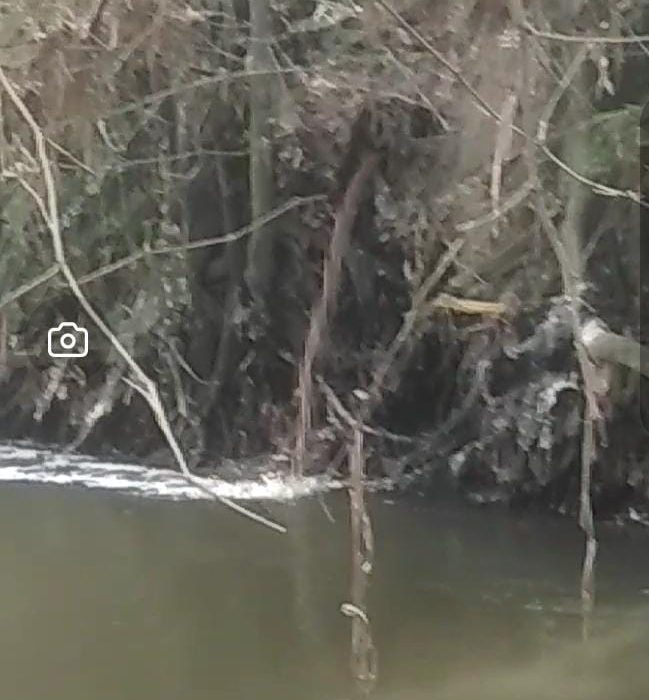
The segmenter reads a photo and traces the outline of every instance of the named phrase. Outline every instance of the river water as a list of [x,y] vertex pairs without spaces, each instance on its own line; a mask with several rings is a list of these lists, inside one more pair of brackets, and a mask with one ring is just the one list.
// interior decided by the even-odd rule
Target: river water
[[[340,612],[341,603],[349,600],[349,532],[346,494],[319,480],[297,483],[276,478],[241,484],[220,484],[222,494],[247,500],[247,505],[288,526],[288,534],[275,533],[207,500],[175,476],[126,465],[104,464],[26,447],[0,445],[0,699],[12,700],[350,700],[356,696],[349,672],[350,620]],[[379,680],[371,696],[379,700],[642,700],[649,698],[649,530],[601,526],[597,605],[591,642],[581,642],[578,590],[582,536],[570,520],[538,516],[376,493],[368,499],[376,538],[376,559],[368,604],[379,658]]]

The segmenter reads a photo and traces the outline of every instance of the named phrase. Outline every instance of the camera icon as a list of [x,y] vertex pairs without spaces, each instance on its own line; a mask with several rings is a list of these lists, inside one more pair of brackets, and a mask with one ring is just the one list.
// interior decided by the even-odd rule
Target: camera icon
[[87,356],[88,352],[88,331],[84,328],[72,322],[62,322],[56,327],[48,329],[48,354],[53,358],[78,358]]

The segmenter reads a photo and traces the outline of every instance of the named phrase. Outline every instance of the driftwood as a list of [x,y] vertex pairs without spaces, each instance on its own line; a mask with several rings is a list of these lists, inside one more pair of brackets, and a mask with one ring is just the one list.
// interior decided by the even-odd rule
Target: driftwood
[[592,319],[583,326],[581,333],[581,339],[589,354],[594,361],[599,363],[606,362],[622,365],[644,376],[649,378],[649,349],[633,339],[608,331],[597,319]]

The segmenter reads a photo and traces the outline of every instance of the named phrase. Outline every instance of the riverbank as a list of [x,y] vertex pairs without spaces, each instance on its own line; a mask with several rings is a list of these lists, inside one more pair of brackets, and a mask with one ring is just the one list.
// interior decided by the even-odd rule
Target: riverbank
[[[160,450],[150,459],[130,458],[122,452],[83,454],[63,451],[60,446],[40,444],[28,441],[0,442],[0,483],[32,484],[79,487],[104,491],[115,491],[139,497],[176,501],[193,500],[212,500],[211,494],[236,501],[281,502],[304,497],[315,496],[347,489],[349,485],[346,469],[323,465],[315,474],[295,476],[289,461],[284,455],[261,455],[251,459],[216,461],[210,465],[204,465],[195,472],[197,483],[190,482],[176,469],[170,452]],[[404,502],[411,498],[440,507],[478,506],[476,512],[509,511],[517,517],[537,517],[546,511],[575,520],[577,514],[576,489],[572,501],[565,497],[559,503],[537,498],[511,498],[504,490],[464,487],[452,470],[439,466],[385,476],[392,469],[389,465],[381,470],[373,469],[365,480],[365,491]],[[649,527],[649,506],[641,498],[618,499],[614,506],[603,509],[596,508],[596,516],[602,523]]]
[[[32,47],[22,62],[0,59],[4,138],[0,143],[6,192],[0,224],[0,436],[44,442],[102,455],[118,449],[150,464],[222,472],[249,459],[251,472],[273,454],[296,473],[346,475],[346,452],[353,426],[361,427],[368,475],[425,490],[444,482],[473,500],[545,508],[603,518],[649,505],[649,383],[646,357],[649,302],[642,215],[647,177],[638,189],[638,161],[649,160],[646,80],[649,64],[642,37],[649,32],[649,11],[637,4],[615,9],[602,0],[583,8],[534,2],[524,9],[494,7],[488,3],[412,2],[397,9],[382,1],[324,11],[300,0],[274,5],[261,0],[255,22],[246,3],[233,2],[217,17],[197,1],[138,5],[80,2],[73,13],[62,0],[55,9],[13,8],[3,46]],[[61,323],[76,324],[74,352],[62,352]],[[29,27],[29,36],[14,36],[12,27]]]

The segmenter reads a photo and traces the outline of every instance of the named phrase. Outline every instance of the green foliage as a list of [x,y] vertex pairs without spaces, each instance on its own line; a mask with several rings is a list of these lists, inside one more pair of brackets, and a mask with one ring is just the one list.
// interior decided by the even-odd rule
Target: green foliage
[[608,184],[619,187],[633,187],[637,177],[637,166],[639,155],[640,121],[641,108],[636,105],[629,105],[619,109],[595,114],[588,125],[588,136],[589,150],[585,174],[593,178],[600,178]]

